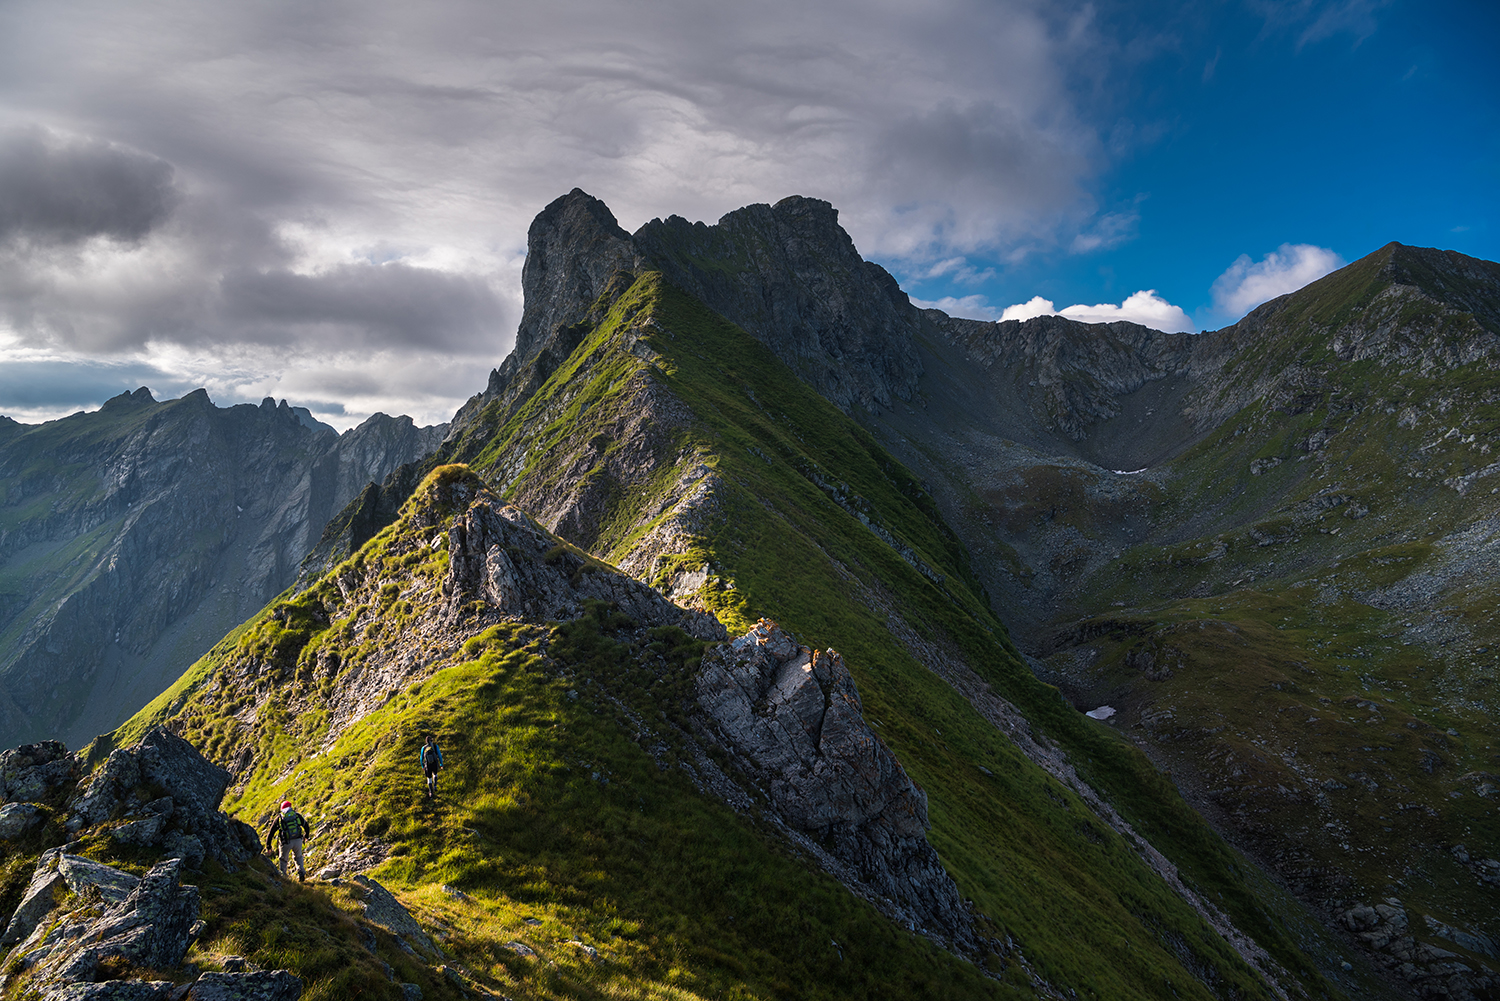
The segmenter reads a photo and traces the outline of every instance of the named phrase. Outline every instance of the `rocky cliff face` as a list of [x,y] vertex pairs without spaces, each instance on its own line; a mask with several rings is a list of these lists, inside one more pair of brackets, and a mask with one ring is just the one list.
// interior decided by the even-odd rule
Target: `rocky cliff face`
[[710,651],[696,680],[696,699],[711,722],[710,731],[789,828],[808,837],[804,843],[836,877],[907,928],[934,934],[959,952],[972,956],[980,951],[972,915],[928,840],[927,799],[864,719],[859,692],[842,658],[832,649],[819,652],[800,645],[775,624],[764,619],[744,635]]
[[674,216],[645,224],[632,238],[641,255],[679,287],[759,339],[812,387],[847,413],[855,407],[888,409],[895,400],[911,400],[922,372],[914,341],[923,319],[891,275],[878,265],[862,259],[838,221],[838,211],[823,200],[792,196],[771,205],[753,205],[728,213],[713,227]]
[[408,418],[374,417],[342,436],[274,402],[219,409],[201,391],[160,404],[144,389],[109,400],[99,411],[32,427],[18,426],[0,444],[0,676],[0,742],[11,744],[46,735],[81,742],[116,725],[156,695],[226,631],[287,586],[326,522],[370,481],[432,449],[446,428],[417,429]]
[[910,400],[922,370],[914,342],[923,318],[888,272],[860,257],[829,202],[796,196],[731,212],[711,227],[674,216],[646,224],[633,235],[625,233],[604,203],[576,189],[547,206],[531,225],[522,285],[526,306],[513,351],[491,375],[487,388],[462,408],[453,421],[454,433],[468,427],[486,405],[501,400],[506,412],[537,389],[601,319],[611,300],[645,269],[659,270],[678,286],[758,338],[805,381],[842,409],[891,407],[893,400]]

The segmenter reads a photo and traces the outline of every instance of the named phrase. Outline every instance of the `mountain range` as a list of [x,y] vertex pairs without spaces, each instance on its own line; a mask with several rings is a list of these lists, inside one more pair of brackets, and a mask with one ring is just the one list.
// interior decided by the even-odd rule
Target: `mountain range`
[[52,737],[78,746],[121,723],[179,676],[206,649],[292,583],[299,562],[318,538],[324,524],[373,479],[433,449],[447,427],[416,428],[410,419],[377,415],[343,435],[283,401],[218,409],[202,390],[163,404],[144,388],[110,399],[98,410],[31,427],[0,418],[0,743],[9,746]]
[[[362,952],[329,952],[351,873],[377,872],[438,939],[452,975],[405,971],[422,990],[537,996],[1495,997],[1500,880],[1493,622],[1500,422],[1500,265],[1394,243],[1217,331],[1194,336],[1051,317],[988,324],[915,307],[885,270],[861,258],[828,203],[799,197],[731,212],[712,227],[671,216],[626,234],[603,203],[577,190],[546,207],[531,227],[516,347],[448,426],[421,430],[384,417],[336,439],[286,407],[216,408],[134,394],[62,423],[0,431],[0,453],[61,464],[65,449],[40,436],[72,423],[142,414],[242,421],[244,441],[304,443],[246,534],[246,620],[132,719],[77,754],[82,775],[164,725],[229,772],[226,810],[259,827],[284,796],[316,804],[325,890],[304,909],[311,928],[272,934],[263,874],[211,871],[227,895],[206,900],[199,967],[233,953],[309,976],[319,993],[393,990]],[[50,540],[121,539],[97,493],[59,507],[63,478],[52,473]],[[439,733],[460,795],[414,806],[421,731]],[[82,609],[110,570],[103,547],[47,571]],[[4,899],[16,898],[51,825],[11,851]],[[100,861],[132,860],[111,831],[134,815],[124,806],[90,843]],[[35,805],[64,826],[78,809],[66,789]],[[182,570],[191,590],[217,595],[228,571]],[[13,603],[12,628],[49,629],[33,607]],[[166,482],[230,479],[209,461]],[[3,509],[21,512],[30,482],[17,472]]]

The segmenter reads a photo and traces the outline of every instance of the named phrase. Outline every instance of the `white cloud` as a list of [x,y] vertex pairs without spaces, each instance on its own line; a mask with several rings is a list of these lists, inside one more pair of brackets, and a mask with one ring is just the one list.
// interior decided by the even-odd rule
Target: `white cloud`
[[1127,321],[1168,332],[1195,332],[1197,328],[1181,308],[1156,295],[1154,289],[1137,291],[1119,305],[1105,303],[1088,306],[1079,304],[1057,309],[1052,301],[1036,296],[1025,303],[1009,306],[1001,313],[1000,320],[1023,320],[1044,315],[1058,315],[1084,323],[1106,323],[1118,321]]
[[1194,332],[1197,328],[1182,309],[1157,296],[1154,289],[1137,291],[1118,306],[1111,304],[1100,304],[1092,306],[1074,305],[1059,311],[1063,316],[1086,323],[1103,323],[1121,320],[1132,322],[1168,332]]
[[1012,305],[1004,309],[1000,317],[1002,321],[1017,320],[1024,320],[1044,315],[1056,315],[1058,311],[1052,301],[1044,299],[1040,296],[1036,296],[1024,303]]
[[1253,262],[1248,255],[1242,255],[1213,283],[1212,290],[1215,311],[1223,315],[1238,318],[1257,306],[1278,296],[1295,291],[1346,264],[1341,256],[1328,249],[1306,244],[1283,244],[1278,250],[1268,254],[1259,262]]

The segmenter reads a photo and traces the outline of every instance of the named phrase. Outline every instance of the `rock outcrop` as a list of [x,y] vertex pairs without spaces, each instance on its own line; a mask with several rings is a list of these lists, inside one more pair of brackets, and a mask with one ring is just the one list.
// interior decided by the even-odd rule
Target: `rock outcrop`
[[192,929],[199,910],[198,887],[180,885],[181,859],[170,859],[152,868],[122,900],[106,906],[99,917],[73,924],[66,920],[42,926],[18,950],[17,962],[24,968],[35,967],[31,982],[40,986],[55,982],[88,982],[97,979],[100,963],[117,958],[139,968],[166,969],[178,966],[192,941]]
[[62,741],[46,740],[38,743],[25,745],[0,752],[0,803],[33,802],[43,801],[52,791],[63,786],[76,777],[76,762]]
[[841,657],[831,649],[821,653],[800,645],[772,621],[761,620],[750,632],[708,652],[697,681],[696,700],[712,723],[711,732],[742,772],[764,794],[776,816],[791,829],[810,836],[836,863],[827,867],[854,891],[908,927],[941,937],[962,953],[977,949],[972,915],[924,834],[928,826],[926,797],[864,719],[856,685]]
[[652,588],[618,572],[552,536],[519,509],[502,503],[470,477],[439,485],[438,491],[449,495],[442,503],[467,505],[448,530],[449,570],[443,586],[449,618],[460,618],[469,604],[478,600],[505,617],[537,622],[576,618],[590,600],[611,603],[640,623],[677,626],[699,639],[716,640],[727,636],[722,625],[711,615],[677,607]]
[[442,953],[423,930],[410,913],[385,887],[372,878],[362,875],[355,875],[351,881],[364,893],[363,912],[367,920],[391,933],[401,947],[430,961],[442,959]]
[[81,784],[69,805],[68,830],[72,832],[116,820],[111,832],[114,839],[139,846],[157,846],[196,869],[208,856],[230,868],[259,850],[258,836],[247,824],[223,815],[218,808],[230,779],[229,772],[208,762],[191,744],[162,727],[152,727],[138,744],[112,751],[105,763]]
[[[198,887],[181,883],[181,874],[211,858],[232,869],[260,847],[253,830],[217,810],[230,776],[205,760],[192,745],[162,727],[152,728],[139,742],[117,750],[75,789],[64,810],[66,830],[78,839],[40,853],[23,894],[0,934],[0,946],[11,947],[1,963],[0,989],[6,989],[13,978],[24,978],[21,990],[44,1001],[246,1001],[295,1001],[301,994],[301,980],[285,971],[204,973],[190,984],[118,978],[133,971],[182,972],[185,954],[203,928]],[[49,741],[5,752],[3,772],[9,791],[44,792],[71,782],[78,761],[61,743]],[[159,860],[142,877],[77,853],[102,829],[114,839]]]
[[[6,977],[25,976],[27,989],[46,1001],[251,1001],[297,1001],[303,982],[287,971],[200,974],[191,984],[180,986],[169,981],[107,978],[106,965],[162,972],[179,968],[199,929],[199,888],[180,884],[182,861],[174,857],[155,865],[141,878],[55,848],[41,855],[22,903],[12,917],[0,944],[17,945],[6,958]],[[72,891],[64,905],[60,889]]]
[[848,413],[855,407],[890,408],[896,400],[912,400],[923,369],[915,345],[924,320],[888,271],[861,258],[831,203],[818,199],[790,195],[773,205],[756,204],[725,214],[714,227],[673,216],[648,222],[631,237],[638,252],[674,283],[766,344],[776,355],[822,395]]

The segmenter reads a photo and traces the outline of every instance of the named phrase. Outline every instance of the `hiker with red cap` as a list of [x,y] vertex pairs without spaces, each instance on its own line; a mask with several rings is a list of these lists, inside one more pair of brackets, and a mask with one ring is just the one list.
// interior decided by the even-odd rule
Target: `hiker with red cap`
[[265,833],[266,854],[272,854],[272,845],[279,834],[281,839],[280,870],[283,876],[287,875],[289,855],[295,856],[300,881],[305,881],[304,842],[312,838],[312,827],[301,814],[293,808],[290,800],[281,802],[279,814],[273,818]]

